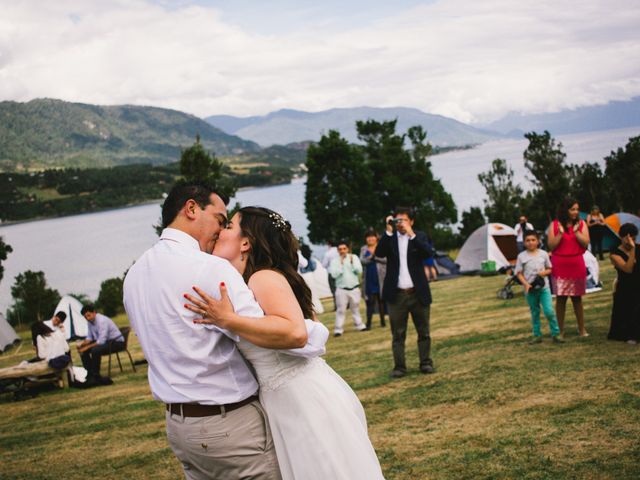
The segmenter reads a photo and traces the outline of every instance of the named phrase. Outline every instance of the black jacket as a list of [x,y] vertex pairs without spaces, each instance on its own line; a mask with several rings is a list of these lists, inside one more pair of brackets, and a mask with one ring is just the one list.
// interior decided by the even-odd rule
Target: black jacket
[[[426,234],[420,231],[415,231],[415,238],[408,241],[407,256],[407,263],[410,275],[419,300],[425,306],[430,305],[432,300],[429,285],[424,271],[423,260],[433,256],[433,251],[429,244]],[[383,286],[383,300],[391,302],[394,302],[397,294],[397,288],[399,273],[399,252],[397,232],[390,236],[384,232],[376,248],[375,257],[387,258],[387,269]]]

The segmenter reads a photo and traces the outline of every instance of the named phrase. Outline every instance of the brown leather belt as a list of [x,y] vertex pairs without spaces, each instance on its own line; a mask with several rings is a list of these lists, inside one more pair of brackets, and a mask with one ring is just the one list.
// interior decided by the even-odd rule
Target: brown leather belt
[[254,401],[258,400],[258,396],[252,396],[239,402],[223,405],[205,405],[194,403],[182,403],[166,404],[166,410],[172,414],[179,415],[186,417],[203,417],[219,415],[225,412],[233,411]]
[[402,289],[398,288],[397,291],[398,293],[409,294],[413,294],[415,293],[415,289],[414,287],[410,287],[412,288]]

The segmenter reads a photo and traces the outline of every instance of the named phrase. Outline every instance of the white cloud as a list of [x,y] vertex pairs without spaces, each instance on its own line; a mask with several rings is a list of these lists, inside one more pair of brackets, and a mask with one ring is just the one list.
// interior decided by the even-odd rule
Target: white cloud
[[[132,103],[176,108],[202,116],[225,113],[240,115],[262,114],[280,108],[314,110],[350,106],[411,106],[468,122],[492,120],[510,111],[541,112],[627,99],[640,94],[640,34],[640,4],[623,0],[571,2],[491,0],[487,1],[451,0],[420,5],[358,26],[335,28],[322,19],[282,33],[259,34],[227,20],[222,9],[183,2],[170,8],[146,1],[57,1],[5,2],[0,23],[0,99],[25,101],[39,96],[102,104]],[[273,11],[263,21],[276,21],[280,12]],[[297,18],[290,10],[287,18]]]

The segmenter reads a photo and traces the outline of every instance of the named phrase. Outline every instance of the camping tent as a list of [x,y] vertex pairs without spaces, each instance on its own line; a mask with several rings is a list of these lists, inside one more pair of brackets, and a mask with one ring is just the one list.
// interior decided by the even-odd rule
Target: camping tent
[[[80,337],[86,337],[88,333],[88,327],[87,320],[82,316],[81,311],[83,305],[78,300],[66,294],[60,301],[51,316],[60,311],[63,311],[67,316],[64,322],[64,328],[67,340]],[[50,326],[51,326],[51,321],[50,320],[43,322]]]
[[303,273],[301,275],[311,290],[312,294],[313,305],[315,312],[319,314],[324,312],[324,309],[320,300],[321,298],[332,297],[332,295],[328,281],[328,273],[319,260],[312,258],[316,266],[314,270]]
[[462,247],[455,262],[460,266],[460,272],[467,273],[481,270],[481,263],[486,260],[494,260],[497,268],[507,266],[514,263],[518,255],[516,240],[516,233],[513,228],[503,224],[497,223],[491,223],[480,227],[471,234]]
[[[616,246],[620,243],[620,239],[617,236],[621,226],[626,223],[633,223],[640,231],[640,217],[626,212],[618,212],[620,213],[613,214],[605,218],[605,222],[610,229],[617,234],[613,241],[610,241],[606,235],[603,241],[603,248],[610,249]],[[640,235],[636,239],[636,243],[640,243]]]
[[6,320],[4,316],[0,312],[0,352],[2,352],[6,349],[15,344],[20,342],[20,339],[17,335],[15,331],[12,327]]

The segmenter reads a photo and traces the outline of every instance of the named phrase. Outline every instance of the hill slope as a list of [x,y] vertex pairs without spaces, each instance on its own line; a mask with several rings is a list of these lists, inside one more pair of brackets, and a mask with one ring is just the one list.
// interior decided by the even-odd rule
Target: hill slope
[[240,154],[259,151],[259,145],[225,133],[197,117],[173,110],[153,107],[129,106],[100,106],[68,102],[52,99],[38,99],[24,103],[4,101],[0,103],[0,169],[13,170],[18,165],[31,168],[68,166],[87,167],[99,167],[139,163],[163,164],[179,160],[180,149],[192,145],[198,133],[206,149],[214,151],[219,156]]
[[560,112],[531,115],[525,115],[514,113],[510,114],[495,122],[488,124],[486,128],[521,138],[523,132],[548,130],[554,135],[588,132],[640,126],[640,96],[626,102],[611,102],[605,105],[578,108],[573,110],[564,110]]
[[308,140],[316,141],[330,129],[335,129],[351,142],[357,142],[355,121],[373,119],[378,121],[398,119],[398,132],[405,132],[410,126],[421,125],[427,130],[429,140],[433,145],[444,146],[460,146],[479,143],[499,137],[497,133],[475,128],[447,117],[429,114],[413,108],[383,108],[359,107],[357,108],[338,108],[314,113],[292,110],[280,110],[261,117],[248,117],[242,118],[225,115],[210,116],[205,119],[211,124],[230,134],[234,134],[262,145],[285,144]]

